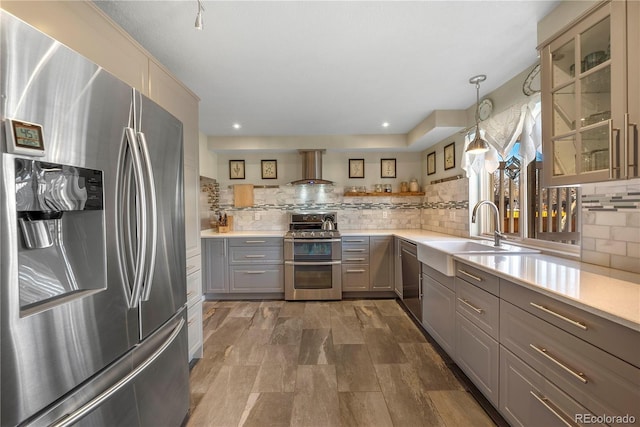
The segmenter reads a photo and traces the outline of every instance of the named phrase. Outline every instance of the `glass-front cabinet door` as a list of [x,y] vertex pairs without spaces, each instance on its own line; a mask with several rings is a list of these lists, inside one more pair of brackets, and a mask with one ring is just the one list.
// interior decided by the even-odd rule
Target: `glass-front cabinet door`
[[541,58],[543,69],[542,75],[543,129],[543,146],[545,165],[545,185],[564,185],[621,178],[623,155],[621,139],[626,103],[626,71],[625,10],[624,2],[614,2],[603,5],[542,49]]

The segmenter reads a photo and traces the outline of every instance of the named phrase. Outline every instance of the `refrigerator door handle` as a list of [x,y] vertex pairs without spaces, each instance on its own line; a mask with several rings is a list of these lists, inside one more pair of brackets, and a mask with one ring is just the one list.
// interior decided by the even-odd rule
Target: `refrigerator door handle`
[[178,325],[174,329],[169,336],[161,346],[142,363],[127,375],[95,397],[73,412],[68,414],[52,423],[50,427],[67,427],[76,423],[95,409],[125,386],[130,383],[162,354],[176,339],[182,330],[185,324],[184,318],[180,318]]
[[136,204],[137,229],[136,254],[136,261],[134,269],[134,280],[129,303],[129,308],[134,308],[138,306],[143,281],[145,280],[144,269],[146,262],[147,249],[146,245],[147,237],[147,213],[144,207],[147,205],[146,194],[146,189],[144,185],[142,161],[138,144],[134,129],[126,127],[125,132],[128,146],[133,162],[134,178],[138,200]]
[[155,267],[158,235],[157,226],[157,214],[158,214],[155,182],[146,138],[144,132],[138,132],[137,137],[141,151],[144,170],[146,174],[146,178],[145,182],[147,186],[148,193],[147,193],[149,205],[147,210],[147,205],[142,205],[146,212],[150,212],[148,228],[150,232],[150,252],[148,260],[148,265],[145,269],[145,286],[141,300],[145,302],[149,300],[151,290],[153,282],[153,276]]

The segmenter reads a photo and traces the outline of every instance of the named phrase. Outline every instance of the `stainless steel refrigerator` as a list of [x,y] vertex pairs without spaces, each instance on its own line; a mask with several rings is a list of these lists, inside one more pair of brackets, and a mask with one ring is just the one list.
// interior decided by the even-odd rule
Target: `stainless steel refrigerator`
[[180,426],[189,406],[187,333],[185,320],[186,284],[181,122],[150,100],[88,60],[6,12],[0,10],[0,116],[2,120],[0,176],[0,287],[0,425]]

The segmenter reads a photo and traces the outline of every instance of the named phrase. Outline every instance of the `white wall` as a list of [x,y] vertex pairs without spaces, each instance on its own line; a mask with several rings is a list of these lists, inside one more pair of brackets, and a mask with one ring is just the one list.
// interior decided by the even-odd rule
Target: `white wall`
[[208,149],[208,141],[207,137],[203,132],[199,132],[199,172],[201,176],[204,176],[209,178],[216,179],[218,174],[218,154]]
[[[408,181],[414,177],[418,179],[421,185],[425,183],[420,179],[422,168],[420,153],[406,152],[342,152],[328,150],[323,156],[323,178],[333,181],[338,185],[347,187],[354,186],[366,186],[369,191],[374,184],[391,184],[395,192],[399,191],[400,181]],[[302,156],[297,152],[281,152],[250,150],[252,151],[224,152],[218,153],[217,158],[218,181],[223,187],[234,184],[250,183],[256,185],[283,185],[302,177]],[[348,179],[348,162],[350,158],[365,158],[365,179]],[[380,162],[381,158],[396,158],[397,171],[395,179],[380,177]],[[245,180],[229,180],[229,160],[245,160]],[[277,173],[278,179],[261,179],[261,160],[270,160],[271,158],[277,160]]]

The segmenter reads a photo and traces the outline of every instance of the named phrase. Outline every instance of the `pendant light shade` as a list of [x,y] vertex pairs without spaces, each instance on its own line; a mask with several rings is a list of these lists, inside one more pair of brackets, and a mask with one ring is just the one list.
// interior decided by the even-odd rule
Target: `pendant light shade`
[[480,82],[485,81],[486,79],[486,75],[478,75],[469,79],[470,83],[476,86],[477,99],[476,100],[476,126],[475,137],[473,141],[469,144],[465,151],[472,154],[478,154],[487,152],[489,150],[489,146],[486,140],[483,139],[480,134],[479,123],[478,109],[479,105],[479,92]]

